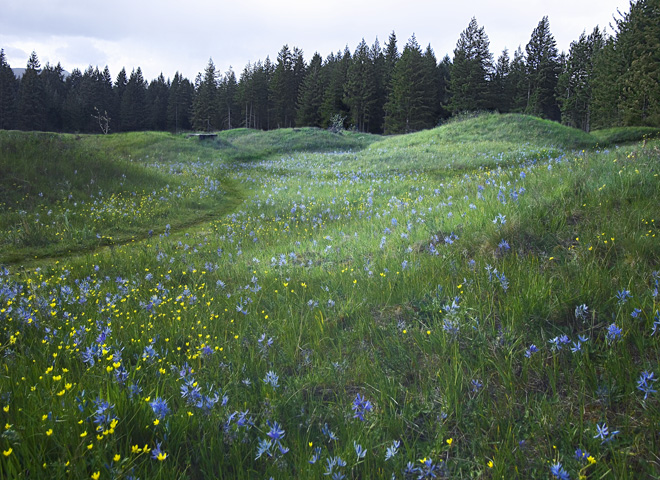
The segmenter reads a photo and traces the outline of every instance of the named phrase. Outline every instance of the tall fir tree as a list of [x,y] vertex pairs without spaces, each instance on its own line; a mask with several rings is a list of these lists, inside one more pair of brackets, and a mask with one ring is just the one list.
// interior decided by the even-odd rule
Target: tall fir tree
[[383,83],[385,87],[385,96],[387,97],[390,92],[391,81],[394,69],[399,59],[399,54],[397,44],[397,38],[395,32],[392,31],[384,48],[383,59]]
[[142,74],[141,68],[140,67],[132,71],[127,84],[121,101],[119,114],[121,118],[122,128],[126,131],[137,131],[147,129],[149,120],[148,116],[149,112],[146,99],[147,91],[147,84]]
[[148,110],[148,121],[147,128],[151,130],[163,131],[167,129],[167,109],[169,97],[170,82],[165,80],[164,76],[161,71],[159,76],[148,84],[146,95]]
[[218,86],[216,69],[212,59],[210,59],[204,72],[204,76],[198,75],[198,79],[196,82],[196,89],[193,101],[193,106],[192,125],[195,130],[210,132],[219,128],[219,115]]
[[62,132],[64,129],[63,106],[66,98],[67,92],[64,75],[64,70],[59,62],[56,66],[46,65],[40,74],[40,78],[42,85],[43,96],[42,101],[44,105],[45,123],[45,130]]
[[0,129],[14,129],[17,123],[16,112],[16,98],[18,93],[19,83],[5,57],[4,49],[0,49]]
[[450,109],[454,114],[465,111],[487,110],[492,108],[489,82],[491,78],[493,67],[493,57],[489,50],[489,40],[483,27],[479,26],[474,16],[465,30],[461,33],[454,52],[450,83]]
[[441,112],[440,94],[441,84],[441,72],[439,68],[435,54],[429,43],[423,54],[424,83],[426,90],[425,96],[429,105],[430,115],[430,122],[429,126],[433,126],[436,124]]
[[128,79],[125,68],[122,67],[115,80],[115,83],[113,88],[114,98],[114,105],[113,110],[114,116],[111,124],[114,131],[123,131],[125,130],[122,124],[120,112],[121,112],[121,103],[128,83]]
[[300,127],[305,126],[321,127],[321,114],[320,109],[323,99],[323,92],[325,88],[325,78],[322,71],[323,63],[322,57],[316,52],[310,61],[308,68],[299,92],[296,125]]
[[328,83],[324,93],[322,104],[320,110],[322,127],[326,128],[332,124],[333,118],[340,117],[344,119],[344,128],[347,124],[345,120],[349,117],[349,108],[344,101],[344,86],[347,81],[348,69],[352,60],[349,48],[346,46],[343,53],[339,52],[329,55],[326,59],[323,69],[326,74]]
[[511,62],[509,56],[508,49],[504,48],[495,65],[491,85],[491,91],[494,109],[501,113],[505,113],[511,110],[513,91],[510,80]]
[[623,125],[637,125],[660,126],[660,0],[639,0],[631,4],[630,11],[617,24],[617,30],[616,46],[624,60],[625,69],[620,78],[622,92],[619,107],[621,111]]
[[182,130],[187,130],[191,129],[190,114],[192,107],[192,101],[194,89],[189,80],[185,78],[177,71],[174,76],[169,89],[167,109],[167,129],[176,133]]
[[524,53],[520,45],[514,53],[509,68],[509,72],[506,83],[511,91],[509,107],[508,111],[518,113],[523,113],[527,105],[528,91],[527,68]]
[[592,83],[594,71],[594,60],[604,47],[605,39],[597,26],[592,33],[588,36],[583,32],[577,41],[572,42],[561,73],[558,79],[557,94],[557,99],[560,105],[562,123],[573,127],[580,128],[588,132],[591,128],[592,106]]
[[240,120],[240,116],[238,102],[238,85],[234,71],[231,67],[225,74],[222,79],[219,86],[219,96],[221,120],[221,128],[230,129],[238,127]]
[[81,87],[83,79],[82,73],[78,68],[74,68],[65,81],[67,92],[63,107],[63,115],[65,130],[71,132],[81,132],[85,131],[86,120],[84,110]]
[[386,113],[385,122],[385,133],[406,133],[419,130],[433,126],[433,115],[432,98],[429,97],[431,89],[432,79],[429,74],[421,49],[414,34],[407,43],[394,69],[391,80],[391,88],[385,108]]
[[19,123],[18,124],[19,128],[23,130],[43,130],[46,125],[43,84],[40,77],[41,67],[36,52],[32,52],[28,60],[26,70],[21,78],[17,106]]
[[241,109],[242,125],[247,128],[267,129],[269,125],[268,121],[270,108],[269,105],[269,80],[271,73],[271,64],[269,59],[267,58],[266,62],[259,61],[252,65],[248,64],[241,75],[238,86],[238,90],[237,94]]
[[295,121],[296,91],[296,86],[297,80],[294,74],[294,57],[288,45],[284,45],[278,54],[277,62],[270,86],[270,91],[271,101],[273,108],[273,118],[276,126],[280,128],[284,128],[293,126]]
[[383,133],[385,111],[384,106],[387,100],[387,89],[385,81],[385,57],[377,37],[369,52],[371,61],[373,65],[373,79],[374,83],[375,99],[370,118],[368,129],[370,133]]
[[369,48],[363,38],[356,48],[347,72],[347,80],[344,86],[344,103],[348,106],[352,123],[357,130],[362,132],[368,130],[369,125],[376,106],[376,82],[374,65],[370,56]]
[[526,60],[528,87],[528,97],[526,109],[526,113],[557,121],[560,121],[560,112],[556,97],[556,92],[559,74],[561,70],[561,66],[555,40],[550,31],[548,17],[544,16],[532,33],[530,40],[526,47]]

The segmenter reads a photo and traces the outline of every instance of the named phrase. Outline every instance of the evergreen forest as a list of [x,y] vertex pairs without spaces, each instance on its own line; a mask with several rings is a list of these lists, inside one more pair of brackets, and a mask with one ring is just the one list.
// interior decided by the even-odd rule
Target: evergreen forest
[[406,133],[435,127],[453,116],[476,111],[525,113],[588,131],[619,126],[660,126],[660,2],[656,0],[632,0],[629,12],[614,14],[610,30],[596,27],[571,43],[568,53],[558,51],[547,16],[541,19],[525,46],[510,52],[505,48],[496,59],[491,52],[485,28],[473,17],[458,39],[451,59],[448,54],[438,61],[430,44],[424,49],[413,34],[401,48],[394,31],[382,47],[377,38],[370,47],[363,38],[352,53],[348,46],[323,58],[317,52],[307,61],[301,49],[284,45],[273,62],[270,58],[247,64],[241,72],[218,72],[212,58],[192,82],[177,72],[171,80],[162,74],[148,82],[140,67],[120,71],[114,79],[107,66],[102,70],[90,65],[84,72],[76,68],[68,75],[60,64],[41,66],[37,53],[33,52],[20,79],[15,76],[3,50],[0,50],[0,129],[33,130],[79,133],[100,133],[153,130],[158,131],[215,131],[241,127],[266,130],[293,127],[343,128],[372,133]]

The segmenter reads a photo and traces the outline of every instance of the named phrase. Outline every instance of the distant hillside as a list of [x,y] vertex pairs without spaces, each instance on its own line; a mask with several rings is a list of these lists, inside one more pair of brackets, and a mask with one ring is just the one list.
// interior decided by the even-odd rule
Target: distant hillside
[[[26,70],[26,68],[12,68],[12,70],[16,78],[21,79]],[[70,76],[69,72],[65,70],[63,70],[63,75],[65,79]]]

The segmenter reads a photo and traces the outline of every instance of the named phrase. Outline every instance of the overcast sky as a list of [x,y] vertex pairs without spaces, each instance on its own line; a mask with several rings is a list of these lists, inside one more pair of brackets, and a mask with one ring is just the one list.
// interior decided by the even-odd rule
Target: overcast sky
[[394,30],[400,52],[413,32],[423,49],[430,43],[439,61],[447,53],[451,58],[458,38],[473,16],[486,31],[495,60],[506,46],[511,54],[519,45],[524,48],[538,22],[547,14],[559,51],[568,51],[570,43],[585,30],[589,33],[597,25],[608,28],[618,8],[622,13],[629,11],[629,0],[511,0],[507,2],[488,0],[402,0],[284,0],[183,1],[163,0],[3,0],[0,22],[0,45],[12,67],[24,67],[31,52],[36,51],[42,65],[60,63],[67,70],[109,66],[113,80],[123,66],[129,71],[140,66],[146,79],[150,80],[162,73],[170,79],[177,70],[192,81],[212,57],[217,69],[223,72],[232,66],[238,77],[247,63],[270,57],[274,62],[283,44],[301,47],[307,62],[316,51],[324,57],[348,45],[352,53],[363,37],[370,46],[377,36],[382,47]]

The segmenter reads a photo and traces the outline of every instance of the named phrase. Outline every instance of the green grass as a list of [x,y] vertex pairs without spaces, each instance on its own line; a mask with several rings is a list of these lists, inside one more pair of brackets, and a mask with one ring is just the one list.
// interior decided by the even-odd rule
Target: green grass
[[660,134],[660,130],[658,128],[650,127],[618,127],[614,128],[592,131],[590,135],[598,141],[599,145],[605,146],[642,141],[645,139],[649,140],[658,138]]
[[[221,132],[217,141],[207,142],[148,133],[126,136],[131,148],[123,147],[121,136],[88,138],[93,147],[116,153],[109,163],[152,171],[174,186],[180,169],[198,172],[192,178],[213,175],[234,188],[232,210],[190,227],[163,231],[154,220],[152,238],[33,264],[0,276],[0,348],[3,374],[0,378],[1,478],[127,478],[324,478],[329,468],[350,478],[405,478],[408,461],[416,471],[409,477],[464,478],[550,478],[550,466],[560,462],[573,478],[652,478],[658,475],[659,394],[638,389],[641,372],[659,373],[658,302],[660,247],[658,221],[660,144],[655,140],[601,151],[589,135],[529,117],[487,115],[411,135],[385,138],[307,130]],[[596,435],[602,424],[619,433],[604,443]],[[577,447],[589,453],[591,460],[574,458]],[[282,442],[258,453],[274,436]],[[385,460],[394,442],[400,442],[396,454]],[[158,444],[165,459],[151,458]],[[360,458],[356,445],[368,451]]]

